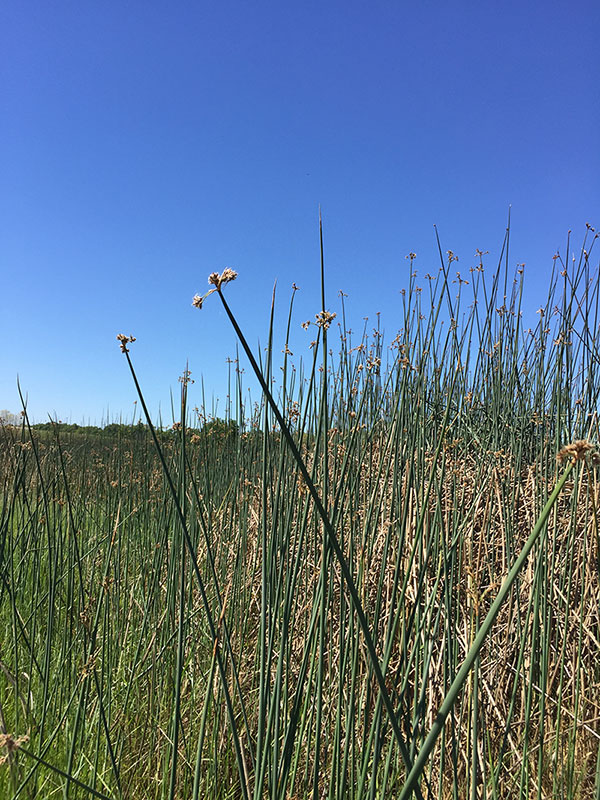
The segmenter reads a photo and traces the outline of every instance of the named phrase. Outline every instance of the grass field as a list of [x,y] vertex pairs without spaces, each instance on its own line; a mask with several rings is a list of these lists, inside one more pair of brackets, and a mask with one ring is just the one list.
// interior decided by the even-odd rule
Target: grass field
[[[434,276],[412,276],[402,295],[396,336],[388,341],[378,328],[353,336],[321,304],[307,363],[295,362],[285,345],[295,320],[292,300],[282,333],[271,315],[268,350],[255,369],[265,378],[262,400],[233,420],[206,422],[203,411],[187,409],[188,373],[182,375],[181,416],[169,435],[141,426],[121,435],[38,429],[28,423],[0,429],[0,798],[330,799],[425,798],[593,798],[600,792],[600,721],[598,473],[593,445],[599,441],[600,351],[599,270],[591,261],[595,235],[590,228],[582,249],[554,262],[533,328],[526,328],[521,312],[523,272],[480,265],[458,280],[451,252]],[[194,302],[235,304],[234,274],[214,274],[211,296]],[[135,346],[123,336],[124,365],[135,376]]]

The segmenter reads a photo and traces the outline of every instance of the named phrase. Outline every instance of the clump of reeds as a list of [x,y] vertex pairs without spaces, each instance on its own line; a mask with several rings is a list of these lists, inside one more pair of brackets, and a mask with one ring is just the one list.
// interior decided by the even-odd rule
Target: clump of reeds
[[[333,320],[346,318],[342,296],[338,317],[327,308],[323,264],[321,301],[307,366],[294,362],[285,343],[280,382],[274,395],[276,324],[271,310],[266,358],[255,358],[222,289],[237,276],[233,269],[210,275],[210,291],[192,302],[199,309],[213,292],[222,302],[264,393],[254,410],[238,407],[237,425],[200,426],[188,411],[189,370],[182,376],[180,417],[168,438],[155,429],[146,410],[147,434],[120,440],[63,438],[59,427],[43,436],[24,419],[22,429],[1,429],[0,628],[0,796],[164,798],[303,798],[472,797],[595,797],[600,788],[598,719],[600,706],[598,481],[594,445],[598,440],[599,271],[590,262],[596,232],[591,229],[577,258],[557,259],[535,326],[527,329],[521,304],[524,272],[508,273],[506,254],[489,276],[480,251],[476,268],[453,285],[454,253],[449,252],[434,276],[419,277],[412,267],[396,335],[387,344],[380,328],[354,342],[342,323],[335,356]],[[128,345],[136,339],[121,334],[118,340],[146,409]],[[242,397],[242,371],[236,370],[234,396]],[[294,286],[284,339],[289,342]]]

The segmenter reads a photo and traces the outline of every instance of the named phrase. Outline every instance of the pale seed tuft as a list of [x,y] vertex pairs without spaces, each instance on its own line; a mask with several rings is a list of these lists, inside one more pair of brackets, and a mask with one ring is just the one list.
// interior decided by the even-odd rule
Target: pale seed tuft
[[136,341],[136,337],[132,336],[126,336],[122,334],[118,334],[116,337],[120,344],[120,348],[122,353],[129,352],[126,344]]
[[562,463],[569,461],[573,464],[580,460],[584,460],[589,452],[595,450],[592,444],[585,440],[578,440],[563,447],[557,455],[557,462]]

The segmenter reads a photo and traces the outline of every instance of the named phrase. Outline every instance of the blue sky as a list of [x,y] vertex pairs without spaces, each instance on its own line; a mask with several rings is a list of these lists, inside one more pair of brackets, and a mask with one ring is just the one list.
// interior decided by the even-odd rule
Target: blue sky
[[319,311],[318,206],[322,206],[329,309],[339,310],[338,290],[346,292],[350,323],[378,313],[391,339],[399,325],[399,291],[406,283],[409,251],[417,252],[416,268],[424,274],[438,266],[433,224],[437,225],[444,250],[454,250],[465,273],[475,262],[475,249],[489,250],[490,269],[497,260],[511,204],[512,225],[510,263],[525,262],[529,310],[541,305],[554,251],[564,248],[568,229],[580,244],[587,222],[600,227],[600,104],[598,96],[600,6],[595,2],[219,2],[25,2],[5,2],[0,12],[1,124],[0,263],[2,270],[0,408],[18,411],[17,374],[36,422],[51,416],[80,423],[132,417],[135,391],[115,337],[120,332],[137,336],[131,352],[153,414],[169,415],[170,395],[188,360],[193,374],[192,404],[199,404],[201,374],[208,404],[226,394],[227,358],[235,356],[235,338],[216,298],[201,311],[191,308],[192,296],[207,290],[207,274],[230,265],[240,273],[227,295],[251,343],[265,343],[272,288],[277,279],[278,345],[283,346],[285,313],[293,281],[297,284],[295,329]]

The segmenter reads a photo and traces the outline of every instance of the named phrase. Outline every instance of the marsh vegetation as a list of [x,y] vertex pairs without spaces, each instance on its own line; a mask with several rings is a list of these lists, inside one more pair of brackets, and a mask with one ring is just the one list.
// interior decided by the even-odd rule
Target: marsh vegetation
[[[287,344],[294,317],[293,298],[283,327],[270,315],[267,350],[256,365],[267,391],[251,410],[239,402],[228,419],[208,425],[204,412],[187,408],[189,372],[182,375],[180,415],[169,434],[157,433],[149,418],[133,432],[41,429],[23,422],[0,430],[0,796],[8,798],[352,799],[398,797],[465,659],[469,667],[413,787],[424,798],[592,798],[600,791],[600,720],[598,477],[593,450],[559,454],[570,441],[599,442],[600,359],[599,271],[591,262],[595,233],[589,229],[582,249],[557,260],[532,328],[522,314],[523,269],[509,270],[506,255],[490,270],[480,252],[474,268],[459,278],[452,252],[443,258],[435,276],[411,273],[389,341],[378,327],[353,335],[345,328],[343,302],[335,321],[323,299],[305,364],[294,361]],[[504,581],[534,529],[538,532],[479,649],[472,646]],[[213,298],[196,298],[194,305],[235,301],[235,285],[224,288],[220,275],[212,281]],[[124,336],[120,344],[135,377],[135,346]],[[237,371],[233,397],[241,397],[242,372]]]

